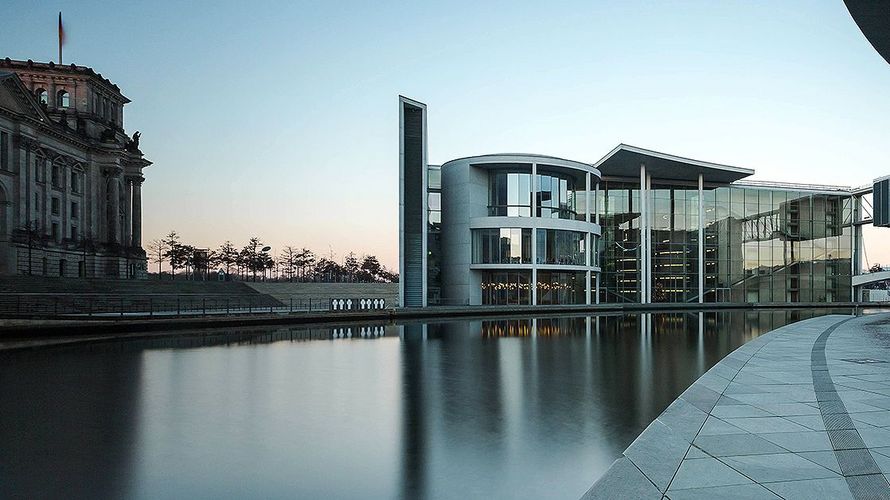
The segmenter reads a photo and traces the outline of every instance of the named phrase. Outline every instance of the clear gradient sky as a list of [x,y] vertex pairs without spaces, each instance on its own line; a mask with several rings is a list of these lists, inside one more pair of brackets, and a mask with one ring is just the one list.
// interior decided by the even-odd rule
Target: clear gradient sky
[[[128,2],[4,0],[0,25],[0,58],[56,60],[56,15],[62,10],[68,36],[64,62],[90,66],[119,85],[134,102],[125,108],[125,128],[143,132],[141,147],[152,162],[143,191],[145,241],[175,229],[189,242],[213,248],[227,238],[239,245],[257,234],[276,250],[285,245],[306,246],[321,254],[374,253],[389,267],[397,267],[398,93],[429,104],[430,162],[439,163],[461,156],[497,152],[534,152],[593,162],[622,142],[683,156],[755,169],[757,179],[859,186],[890,172],[890,67],[869,45],[840,0],[631,2],[627,1],[502,2],[196,1],[132,1]],[[890,264],[890,230],[866,232],[868,261]]]

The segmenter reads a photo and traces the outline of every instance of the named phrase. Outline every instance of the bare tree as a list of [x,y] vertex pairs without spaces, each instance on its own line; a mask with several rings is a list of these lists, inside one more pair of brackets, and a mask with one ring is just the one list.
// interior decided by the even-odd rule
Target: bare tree
[[165,257],[168,247],[165,240],[159,238],[151,241],[147,248],[151,261],[157,263],[158,267],[158,277],[161,278],[162,267],[162,263],[166,260]]
[[285,246],[282,250],[279,259],[279,263],[284,270],[285,277],[292,282],[294,279],[298,265],[299,257],[299,251],[291,246]]
[[180,237],[173,229],[164,239],[163,241],[166,245],[164,256],[169,262],[171,269],[171,279],[175,279],[176,269],[184,264],[185,256],[182,251],[184,246],[180,243]]

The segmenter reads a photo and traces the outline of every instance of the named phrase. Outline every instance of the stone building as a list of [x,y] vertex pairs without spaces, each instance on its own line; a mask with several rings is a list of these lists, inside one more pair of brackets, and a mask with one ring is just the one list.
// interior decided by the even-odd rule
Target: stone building
[[124,106],[130,101],[117,86],[90,68],[73,64],[65,66],[0,58],[0,274],[28,274],[41,276],[138,278],[146,276],[146,256],[142,246],[141,189],[144,168],[150,165],[139,149],[139,132],[130,137],[124,131]]

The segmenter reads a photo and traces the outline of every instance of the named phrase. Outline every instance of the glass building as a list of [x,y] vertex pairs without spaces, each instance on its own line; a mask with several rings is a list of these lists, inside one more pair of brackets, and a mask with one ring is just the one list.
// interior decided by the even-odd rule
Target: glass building
[[[688,159],[622,144],[594,164],[538,155],[502,154],[463,158],[436,165],[424,165],[423,182],[426,205],[414,213],[423,213],[426,232],[422,281],[426,305],[540,305],[612,303],[766,303],[847,302],[853,300],[853,270],[859,266],[863,191],[842,187],[749,181],[753,170]],[[402,239],[402,251],[415,256],[406,242]],[[422,153],[414,152],[415,157],[426,157],[424,141]]]

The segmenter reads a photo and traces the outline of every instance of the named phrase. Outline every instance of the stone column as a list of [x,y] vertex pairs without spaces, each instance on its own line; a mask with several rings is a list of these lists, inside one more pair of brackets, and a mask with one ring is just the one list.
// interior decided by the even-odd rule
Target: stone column
[[129,177],[124,178],[125,186],[125,195],[123,209],[124,215],[122,233],[122,244],[127,247],[131,246],[132,242],[132,208],[133,188],[134,180]]
[[142,178],[136,178],[133,182],[132,211],[132,246],[137,248],[141,247],[142,228],[141,205],[141,187],[143,180]]
[[120,210],[119,199],[120,201],[119,170],[115,169],[106,169],[106,181],[108,192],[106,208],[106,228],[107,242],[121,244],[120,223],[119,218]]

